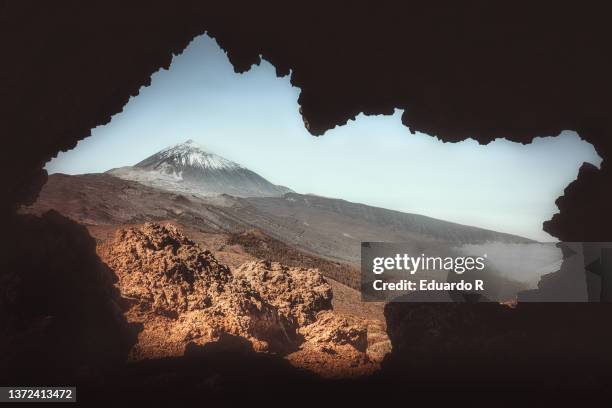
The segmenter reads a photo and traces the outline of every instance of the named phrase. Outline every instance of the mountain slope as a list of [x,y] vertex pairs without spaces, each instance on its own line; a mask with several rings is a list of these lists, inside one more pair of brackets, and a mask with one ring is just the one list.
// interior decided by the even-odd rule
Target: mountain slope
[[171,191],[204,196],[213,196],[221,194],[228,194],[239,197],[257,197],[280,196],[292,190],[282,186],[274,185],[254,172],[236,163],[206,151],[191,139],[184,143],[172,146],[157,153],[132,166],[111,169],[107,173],[120,178],[139,182],[146,185]]
[[534,242],[523,237],[445,221],[417,214],[412,214],[336,199],[293,193],[289,193],[281,197],[234,199],[235,204],[226,210],[242,220],[293,246],[334,259],[358,263],[360,259],[360,245],[362,241],[376,241],[414,243],[415,249],[423,245],[430,248],[434,245],[441,244],[447,245],[482,244],[489,242],[518,243]]
[[121,224],[160,220],[175,219],[183,224],[212,231],[234,233],[256,228],[293,247],[333,260],[355,263],[359,262],[361,241],[403,242],[430,246],[436,243],[467,244],[483,244],[489,242],[524,243],[533,241],[521,237],[449,222],[415,214],[409,214],[336,199],[290,193],[280,197],[261,197],[239,198],[227,195],[204,197],[196,195],[179,194],[150,187],[132,181],[122,180],[107,174],[93,174],[74,176],[55,174],[50,176],[40,195],[38,202],[30,209],[37,213],[54,209],[79,222],[87,224]]

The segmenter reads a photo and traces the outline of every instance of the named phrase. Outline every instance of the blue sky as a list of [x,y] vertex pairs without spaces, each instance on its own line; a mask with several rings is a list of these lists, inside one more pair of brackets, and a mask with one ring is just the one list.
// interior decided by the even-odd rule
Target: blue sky
[[109,124],[97,128],[72,151],[61,154],[47,164],[47,171],[71,174],[102,172],[111,168],[133,164],[169,145],[193,139],[210,151],[237,162],[275,183],[287,186],[300,193],[311,193],[449,220],[548,241],[554,239],[541,230],[541,223],[557,211],[554,202],[568,183],[575,179],[580,166],[584,161],[599,165],[600,159],[591,145],[581,140],[575,132],[565,131],[560,136],[540,138],[525,146],[500,139],[483,147],[471,139],[460,143],[444,143],[425,134],[412,134],[400,123],[401,110],[390,116],[359,116],[348,124],[331,130],[321,137],[313,137],[304,128],[297,101],[300,90],[290,85],[288,77],[277,78],[273,67],[265,61],[245,74],[235,74],[223,51],[207,36],[195,38],[184,53],[174,58],[171,68],[154,74],[151,86],[142,89]]

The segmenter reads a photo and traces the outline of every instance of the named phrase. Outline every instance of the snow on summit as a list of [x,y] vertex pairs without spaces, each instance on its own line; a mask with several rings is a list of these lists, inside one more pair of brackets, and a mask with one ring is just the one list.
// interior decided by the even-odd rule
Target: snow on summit
[[[185,142],[167,148],[158,153],[160,159],[173,160],[178,164],[185,166],[200,167],[206,169],[234,169],[242,167],[239,164],[212,153],[207,152],[197,143],[190,139]],[[142,162],[135,166],[139,166]]]
[[279,196],[292,191],[286,187],[275,185],[252,171],[234,162],[212,153],[208,152],[193,140],[187,140],[186,142],[174,145],[164,149],[150,156],[133,166],[128,166],[109,170],[107,173],[120,178],[139,182],[146,185],[165,190],[202,196],[214,196],[222,194],[227,194],[239,197],[256,197]]

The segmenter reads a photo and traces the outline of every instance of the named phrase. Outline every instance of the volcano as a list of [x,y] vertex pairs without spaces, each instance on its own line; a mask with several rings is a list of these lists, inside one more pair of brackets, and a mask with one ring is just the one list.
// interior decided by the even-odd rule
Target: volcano
[[207,151],[191,139],[186,142],[169,147],[147,158],[133,166],[110,169],[107,173],[123,179],[135,181],[149,186],[171,191],[201,196],[214,196],[222,194],[227,194],[238,197],[277,197],[293,191],[286,187],[274,184],[252,171],[234,162]]

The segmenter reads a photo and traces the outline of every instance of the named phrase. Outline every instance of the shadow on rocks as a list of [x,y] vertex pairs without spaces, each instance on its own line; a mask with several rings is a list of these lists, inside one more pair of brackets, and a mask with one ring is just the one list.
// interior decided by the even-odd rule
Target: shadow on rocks
[[92,384],[105,382],[105,373],[124,363],[129,349],[135,341],[135,336],[123,316],[119,295],[113,285],[117,276],[97,257],[95,241],[84,227],[54,211],[49,211],[40,217],[32,216],[15,216],[5,226],[5,242],[0,260],[0,367],[0,384]]

